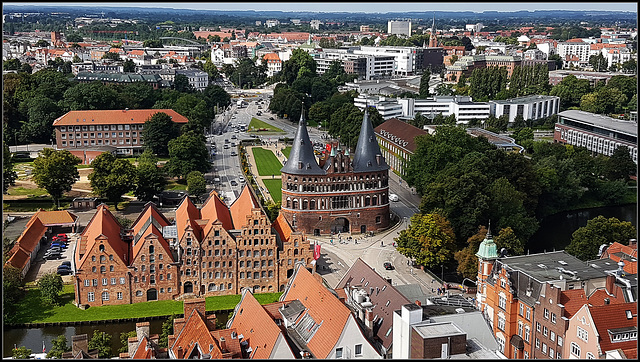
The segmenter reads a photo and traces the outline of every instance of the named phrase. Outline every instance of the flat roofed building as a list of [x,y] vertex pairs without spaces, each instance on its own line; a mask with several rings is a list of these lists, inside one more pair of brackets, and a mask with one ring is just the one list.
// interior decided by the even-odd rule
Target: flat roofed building
[[628,146],[632,160],[637,164],[637,123],[632,121],[619,120],[607,116],[576,110],[567,110],[558,114],[558,121],[555,126],[554,135],[554,142],[585,147],[594,154],[601,154],[607,156],[611,156],[616,148],[623,146]]
[[560,98],[555,96],[537,95],[528,96],[515,98],[504,100],[493,100],[489,102],[491,114],[497,118],[503,115],[508,115],[509,119],[509,123],[513,123],[517,116],[521,115],[525,121],[530,120],[536,120],[548,117],[559,112]]
[[123,110],[85,110],[71,111],[58,118],[53,122],[56,138],[56,145],[57,149],[79,150],[93,149],[97,147],[111,146],[116,148],[116,153],[133,155],[135,151],[141,151],[144,147],[142,136],[144,124],[148,119],[157,113],[162,112],[170,116],[173,122],[181,125],[187,123],[188,119],[171,109],[139,109],[133,110],[125,109]]

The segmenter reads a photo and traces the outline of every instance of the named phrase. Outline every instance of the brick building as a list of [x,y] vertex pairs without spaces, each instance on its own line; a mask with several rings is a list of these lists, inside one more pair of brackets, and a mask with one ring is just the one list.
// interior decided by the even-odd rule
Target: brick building
[[421,135],[426,135],[427,132],[400,120],[396,118],[392,118],[375,128],[375,133],[379,143],[383,155],[389,164],[390,168],[401,175],[404,175],[404,167],[414,153],[416,149],[415,137]]
[[188,119],[171,109],[139,109],[133,110],[125,109],[123,110],[85,110],[71,111],[56,119],[53,123],[57,149],[80,150],[85,150],[103,147],[114,147],[117,154],[125,154],[132,155],[136,152],[141,152],[144,147],[144,141],[141,136],[145,122],[156,113],[163,112],[170,116],[173,122],[182,125],[187,123]]
[[294,231],[283,216],[271,224],[249,187],[245,187],[236,201],[228,208],[214,191],[199,210],[187,196],[176,209],[175,223],[171,224],[153,203],[148,203],[130,229],[123,228],[104,204],[99,206],[96,213],[82,233],[75,254],[76,305],[92,305],[125,304],[157,300],[171,300],[182,297],[239,294],[244,287],[256,293],[283,291],[296,264],[301,264],[311,272],[315,269],[314,250],[302,233]]
[[350,156],[348,149],[340,150],[333,144],[330,151],[317,164],[309,136],[303,111],[288,160],[281,170],[283,183],[282,188],[282,206],[281,213],[290,224],[293,230],[316,235],[343,232],[362,233],[386,229],[389,225],[388,174],[389,168],[381,152],[366,109],[354,157]]

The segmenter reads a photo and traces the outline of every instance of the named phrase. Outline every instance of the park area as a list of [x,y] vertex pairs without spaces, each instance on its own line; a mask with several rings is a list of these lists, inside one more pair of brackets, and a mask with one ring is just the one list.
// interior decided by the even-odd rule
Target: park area
[[263,179],[263,181],[269,192],[274,202],[280,202],[282,198],[282,192],[281,187],[282,183],[280,178],[276,179]]
[[277,158],[272,151],[257,147],[253,147],[252,150],[259,176],[265,176],[280,175],[280,171],[282,167],[282,164]]
[[248,128],[248,133],[261,134],[283,134],[284,132],[283,130],[265,122],[258,119],[259,118],[252,117],[251,121]]
[[[74,294],[73,284],[64,284],[61,296],[61,306],[54,306],[43,299],[37,287],[28,288],[25,297],[17,303],[14,314],[10,321],[5,322],[18,324],[25,323],[42,323],[88,321],[119,319],[160,316],[183,313],[183,302],[171,300],[146,302],[130,304],[91,307],[85,310],[81,310],[73,304]],[[226,295],[206,297],[206,311],[228,310],[233,309],[241,299],[241,295]],[[254,295],[261,304],[269,304],[277,301],[282,293],[263,293]]]

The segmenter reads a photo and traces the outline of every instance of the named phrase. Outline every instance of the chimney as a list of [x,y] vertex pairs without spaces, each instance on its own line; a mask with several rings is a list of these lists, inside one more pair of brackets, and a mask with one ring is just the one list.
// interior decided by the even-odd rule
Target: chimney
[[183,359],[184,353],[184,352],[181,346],[179,346],[177,350],[177,359]]
[[72,337],[72,350],[73,356],[77,355],[80,351],[88,352],[88,338],[87,334],[83,334],[79,335],[76,335]]
[[421,306],[421,302],[418,300],[416,300],[415,303],[416,305]]
[[206,303],[204,298],[191,298],[193,299],[188,299],[184,301],[184,317],[186,321],[191,315],[193,310],[198,311],[204,318],[205,314],[205,307]]
[[605,285],[605,291],[609,294],[614,294],[614,289],[615,279],[616,279],[614,275],[609,274],[606,276]]
[[136,323],[136,335],[138,339],[138,340],[142,340],[143,337],[149,337],[150,325],[149,321],[145,322]]
[[128,349],[127,350],[129,355],[132,356],[134,355],[136,346],[141,339],[140,339],[137,337],[129,337],[127,341],[127,345]]
[[637,239],[630,239],[629,242],[629,246],[635,249],[637,248]]
[[168,336],[168,348],[171,349],[176,339],[176,335],[174,334]]
[[373,331],[374,327],[373,318],[374,318],[372,309],[370,308],[366,308],[365,311],[365,319],[364,317],[365,326],[367,327],[365,332],[368,338],[371,338],[373,335]]
[[220,343],[220,348],[222,352],[222,353],[226,353],[227,351],[226,345],[226,341],[224,337],[220,337],[219,341]]

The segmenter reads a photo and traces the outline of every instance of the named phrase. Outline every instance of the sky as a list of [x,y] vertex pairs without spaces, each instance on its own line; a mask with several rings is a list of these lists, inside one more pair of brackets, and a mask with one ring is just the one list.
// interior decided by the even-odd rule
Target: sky
[[[472,11],[476,12],[491,11],[546,10],[597,10],[637,12],[637,2],[631,2],[481,2],[442,2],[438,3],[422,2],[396,2],[390,1],[373,3],[361,2],[213,2],[189,3],[167,2],[150,2],[146,3],[126,2],[115,3],[111,2],[99,3],[87,3],[83,2],[73,3],[37,3],[38,5],[53,6],[67,6],[142,7],[206,10],[270,10],[293,11],[330,12],[354,12],[367,13],[443,11]],[[4,5],[26,5],[30,3],[15,3],[9,2]]]

